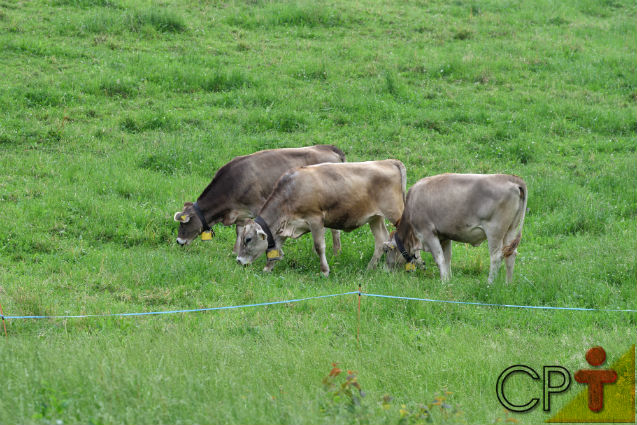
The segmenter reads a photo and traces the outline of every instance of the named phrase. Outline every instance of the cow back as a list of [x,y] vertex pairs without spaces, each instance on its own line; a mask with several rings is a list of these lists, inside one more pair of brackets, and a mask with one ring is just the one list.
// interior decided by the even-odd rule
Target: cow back
[[345,160],[345,154],[339,149],[330,145],[321,145],[301,148],[286,148],[260,151],[249,155],[236,157],[218,170],[213,179],[199,197],[198,204],[209,210],[215,209],[213,220],[233,210],[249,210],[254,216],[268,197],[280,176],[292,168],[325,162],[341,162]]
[[274,218],[278,214],[282,213],[294,219],[309,217],[322,217],[325,227],[349,231],[361,226],[373,216],[383,216],[395,223],[401,216],[404,204],[404,165],[398,160],[385,160],[354,163],[327,163],[303,167],[291,171],[282,176],[260,214],[265,217],[270,215]]

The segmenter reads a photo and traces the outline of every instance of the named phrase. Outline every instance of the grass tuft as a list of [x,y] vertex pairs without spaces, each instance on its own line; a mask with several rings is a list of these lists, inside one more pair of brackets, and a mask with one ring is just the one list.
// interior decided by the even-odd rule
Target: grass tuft
[[302,131],[306,130],[307,126],[306,118],[300,114],[292,112],[279,112],[274,114],[265,112],[253,112],[244,119],[243,127],[246,131],[254,133],[260,133],[270,131],[275,131],[287,133]]
[[471,38],[473,34],[470,30],[464,29],[462,29],[454,33],[453,38],[456,40],[466,40]]
[[131,31],[138,31],[145,25],[151,26],[160,32],[172,32],[177,33],[186,31],[187,27],[184,18],[173,11],[156,7],[136,12],[127,15],[127,25]]
[[119,34],[125,31],[136,33],[142,32],[146,28],[151,28],[160,33],[180,33],[187,30],[187,26],[183,17],[174,11],[163,8],[156,7],[142,10],[128,10],[116,11],[108,9],[101,9],[93,12],[82,21],[81,27],[81,31],[85,32],[103,34]]
[[268,3],[263,6],[244,9],[226,18],[226,22],[230,25],[253,29],[254,28],[291,27],[306,27],[310,28],[323,27],[328,28],[341,27],[350,23],[351,19],[348,15],[334,8],[324,4],[319,4],[312,2],[286,2],[282,3]]
[[57,106],[61,104],[61,98],[58,93],[50,89],[39,88],[27,90],[24,94],[25,99],[28,107],[40,107],[45,106],[50,107]]
[[52,3],[55,6],[68,6],[80,8],[105,7],[117,8],[119,5],[116,1],[112,0],[53,0]]
[[117,78],[113,79],[105,79],[100,82],[98,86],[99,91],[103,93],[107,96],[116,97],[131,97],[135,95],[137,91],[137,85],[132,79],[128,78]]

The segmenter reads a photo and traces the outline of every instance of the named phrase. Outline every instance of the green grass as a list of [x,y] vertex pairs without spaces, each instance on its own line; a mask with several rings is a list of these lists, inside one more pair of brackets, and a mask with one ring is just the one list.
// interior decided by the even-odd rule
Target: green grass
[[[0,204],[0,299],[6,315],[130,312],[235,305],[351,291],[360,283],[367,292],[475,302],[635,309],[637,216],[635,152],[637,81],[635,5],[627,1],[383,1],[338,2],[65,0],[5,1],[0,1]],[[491,423],[507,417],[494,394],[499,373],[512,364],[562,364],[572,372],[585,366],[584,352],[593,345],[603,345],[612,363],[635,342],[635,314],[515,310],[363,298],[358,344],[355,296],[277,306],[158,317],[7,321],[9,338],[0,342],[1,423],[399,423],[401,404],[412,413],[445,390],[454,392],[448,403],[462,412],[454,416],[435,411],[435,422]],[[218,168],[233,157],[262,149],[324,143],[339,145],[350,161],[397,158],[407,165],[409,186],[422,177],[443,172],[516,173],[527,181],[530,200],[513,283],[487,286],[488,249],[454,244],[453,281],[442,285],[430,254],[425,255],[427,268],[411,274],[364,270],[374,245],[367,227],[344,235],[342,255],[328,258],[332,275],[323,280],[308,236],[286,243],[286,257],[269,276],[261,273],[262,261],[246,269],[238,267],[231,253],[234,229],[218,227],[215,241],[178,248],[173,213],[198,196]],[[366,395],[361,406],[351,409],[330,399],[321,385],[333,362],[355,371]],[[511,381],[521,400],[539,395],[539,384]],[[534,424],[549,417],[540,409],[513,417]],[[555,396],[553,413],[571,397]],[[381,407],[383,395],[394,397],[386,411]]]

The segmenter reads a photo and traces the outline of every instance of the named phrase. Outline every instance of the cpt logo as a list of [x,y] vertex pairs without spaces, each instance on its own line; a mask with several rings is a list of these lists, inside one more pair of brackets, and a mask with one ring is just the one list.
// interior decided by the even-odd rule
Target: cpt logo
[[[606,359],[606,351],[601,347],[593,347],[586,352],[585,358],[590,368],[577,370],[573,377],[583,391],[547,422],[634,422],[635,412],[634,408],[635,382],[635,360],[634,347],[610,367],[602,367]],[[511,401],[514,397],[508,393],[505,384],[508,378],[515,374],[524,374],[533,380],[542,382],[542,407],[545,412],[551,411],[551,396],[568,391],[572,381],[570,372],[562,366],[543,366],[541,377],[532,367],[524,365],[514,365],[504,370],[498,378],[496,386],[497,398],[504,407],[513,412],[528,412],[540,404],[540,397],[532,398],[524,404],[516,404]],[[607,401],[610,407],[603,411]]]
[[[617,373],[613,370],[578,370],[575,374],[575,380],[580,383],[588,384],[588,407],[591,411],[598,412],[603,408],[603,388],[604,384],[611,384],[616,382],[617,378]],[[602,347],[594,347],[586,352],[586,359],[589,364],[593,366],[600,366],[606,361],[606,353]]]

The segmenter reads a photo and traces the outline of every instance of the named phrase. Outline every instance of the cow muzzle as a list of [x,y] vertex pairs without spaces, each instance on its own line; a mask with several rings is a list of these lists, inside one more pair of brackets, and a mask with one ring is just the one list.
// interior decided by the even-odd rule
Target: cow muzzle
[[250,261],[244,257],[237,257],[237,262],[239,265],[246,266],[250,264],[252,262]]
[[177,242],[180,246],[184,246],[190,243],[190,241],[186,239],[178,238],[177,237]]

